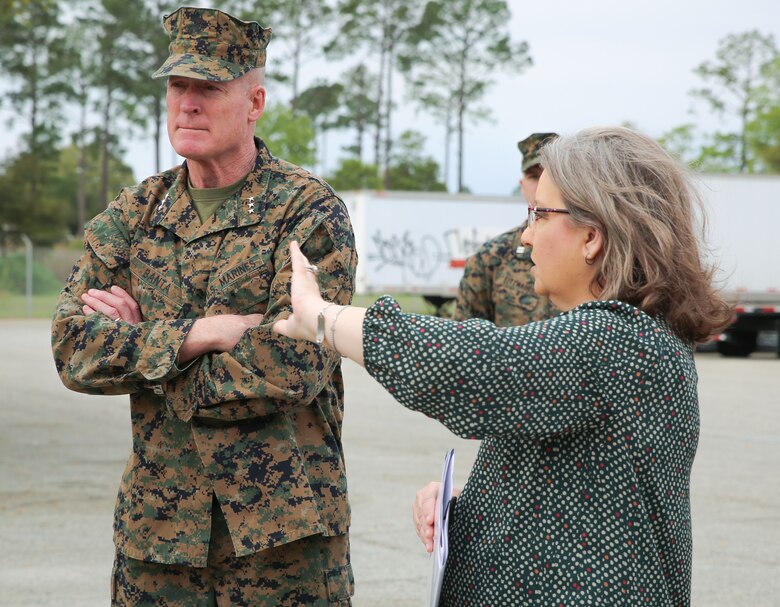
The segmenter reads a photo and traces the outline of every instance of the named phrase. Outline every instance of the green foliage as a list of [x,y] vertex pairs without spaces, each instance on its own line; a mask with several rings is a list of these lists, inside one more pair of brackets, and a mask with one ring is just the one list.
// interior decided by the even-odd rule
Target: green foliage
[[[27,235],[38,245],[48,245],[59,241],[71,234],[80,233],[77,204],[79,169],[79,151],[72,145],[62,150],[54,149],[49,158],[44,161],[29,153],[23,153],[8,161],[0,174],[0,191],[3,197],[3,203],[0,207],[0,224],[6,224]],[[84,175],[87,219],[104,209],[109,201],[101,198],[100,155],[99,143],[93,142],[87,149]],[[132,170],[117,158],[112,156],[109,163],[110,173],[109,184],[115,193],[123,186],[133,184]],[[39,177],[34,190],[30,176],[34,171]]]
[[772,37],[754,30],[724,37],[719,43],[714,60],[702,62],[694,71],[702,80],[705,85],[690,92],[693,96],[704,101],[710,109],[721,117],[723,125],[734,124],[739,128],[706,133],[698,132],[695,124],[690,123],[677,126],[664,133],[658,141],[670,152],[695,169],[705,172],[727,173],[780,171],[780,77],[780,55]]
[[[292,107],[293,111],[308,117],[311,121],[317,134],[321,134],[324,140],[327,131],[338,127],[339,123],[337,113],[340,107],[344,88],[342,84],[331,84],[319,78],[314,84],[305,90],[292,100]],[[327,146],[323,144],[322,148],[323,154]]]
[[[446,185],[438,180],[439,166],[432,158],[423,155],[424,138],[420,133],[413,131],[405,131],[398,138],[395,150],[388,169],[388,173],[394,190],[423,191],[446,191]],[[355,158],[343,159],[339,167],[333,175],[328,178],[328,182],[338,191],[367,189],[372,190],[383,189],[384,181],[380,178],[378,166],[370,164],[365,164]]]
[[762,110],[748,126],[748,140],[755,153],[758,166],[762,172],[780,173],[780,104]]
[[[131,167],[124,163],[119,155],[112,153],[109,158],[108,184],[109,194],[108,200],[102,197],[101,173],[101,153],[99,141],[97,137],[85,145],[84,154],[83,178],[85,203],[85,222],[105,209],[111,198],[118,194],[121,188],[134,185],[136,181]],[[81,234],[83,226],[79,219],[76,202],[78,198],[79,178],[81,170],[82,151],[73,144],[61,150],[57,165],[58,201],[67,210],[66,219],[66,227],[69,234]]]
[[2,195],[3,203],[0,207],[0,224],[12,226],[16,230],[27,235],[37,244],[50,244],[56,242],[66,236],[67,208],[60,197],[57,168],[58,156],[43,159],[30,152],[25,152],[8,161],[0,175],[0,191]]
[[331,176],[327,177],[327,181],[336,191],[359,190],[378,190],[382,188],[382,181],[379,176],[378,167],[372,164],[364,164],[360,160],[353,158],[347,158],[341,160],[339,167]]
[[[72,56],[67,46],[63,27],[60,21],[60,4],[52,0],[11,0],[4,5],[0,19],[0,68],[5,82],[11,85],[5,96],[19,116],[23,116],[28,128],[25,134],[26,149],[42,156],[57,143],[60,134],[57,124],[63,117],[63,101],[72,97],[73,91],[69,81],[69,69]],[[32,173],[34,188],[36,173]]]
[[309,117],[318,130],[326,130],[337,126],[337,121],[334,116],[340,107],[341,97],[344,92],[344,86],[340,84],[332,84],[320,79],[311,86],[299,94],[292,102],[292,108],[297,112],[302,113]]
[[[26,257],[24,252],[14,252],[0,256],[0,284],[5,292],[22,294],[26,293]],[[32,282],[33,294],[45,294],[58,293],[62,288],[62,283],[49,268],[33,260],[32,274],[33,284]]]
[[738,171],[739,163],[739,144],[738,137],[734,134],[717,132],[710,134],[704,134],[697,132],[696,126],[690,122],[676,127],[663,134],[658,141],[668,152],[693,169],[703,172],[712,173],[734,173]]
[[165,124],[166,102],[165,104],[166,84],[164,80],[153,79],[149,76],[163,63],[168,56],[169,39],[161,26],[161,15],[171,11],[171,5],[163,0],[146,0],[129,3],[131,13],[122,15],[123,23],[127,29],[123,36],[128,40],[128,52],[132,52],[132,64],[128,73],[129,79],[124,81],[125,96],[120,101],[121,113],[133,124],[144,129],[151,127],[155,157],[155,170],[159,171],[163,168],[160,156],[160,147],[166,132]]
[[341,96],[340,105],[341,111],[336,120],[336,127],[341,128],[355,129],[355,142],[344,149],[363,161],[363,136],[371,125],[378,109],[378,103],[375,92],[378,83],[376,77],[371,74],[365,65],[362,63],[342,74],[343,88],[348,93]]
[[[273,27],[274,52],[276,57],[286,56],[286,61],[271,62],[275,66],[281,66],[282,71],[269,71],[268,76],[273,79],[290,85],[293,99],[299,95],[300,70],[303,63],[321,54],[323,45],[323,35],[332,19],[333,9],[329,0],[235,0],[231,2],[223,2],[224,9],[245,19],[257,21],[264,25]],[[279,46],[283,47],[283,51],[276,50]]]
[[695,132],[696,126],[692,123],[687,123],[673,128],[663,134],[658,140],[659,144],[670,154],[686,164],[693,165],[696,158],[697,151],[695,145]]
[[402,161],[389,167],[389,179],[394,190],[428,191],[447,192],[446,185],[438,180],[439,166],[433,158],[427,158],[416,162]]
[[340,58],[348,54],[362,53],[364,57],[370,57],[377,62],[376,94],[369,95],[375,109],[373,120],[374,142],[374,162],[385,173],[389,162],[392,143],[393,83],[398,55],[402,53],[411,54],[409,33],[418,21],[422,4],[421,0],[384,0],[377,2],[367,2],[363,0],[339,0],[337,7],[338,35],[324,48],[327,55]]
[[430,191],[446,191],[446,185],[438,180],[439,166],[434,159],[422,155],[424,139],[421,133],[413,131],[406,131],[399,136],[392,161],[388,171],[393,190]]
[[739,135],[732,133],[721,133],[717,132],[706,137],[699,151],[698,157],[691,163],[693,167],[702,172],[715,173],[735,173],[740,172],[740,165],[750,169],[752,163],[741,165],[740,152],[741,141]]
[[316,152],[314,140],[315,132],[311,118],[305,114],[297,115],[288,107],[280,104],[267,106],[256,128],[256,134],[263,139],[268,146],[272,154],[295,164],[305,166],[312,166],[316,159]]
[[774,60],[763,67],[762,75],[764,80],[758,94],[759,108],[753,118],[747,126],[747,138],[748,144],[754,152],[756,166],[759,171],[780,173],[780,56],[776,56]]
[[728,35],[720,40],[714,61],[703,62],[693,71],[704,81],[704,86],[693,90],[691,94],[701,99],[717,114],[724,117],[732,116],[738,119],[739,130],[714,134],[710,143],[701,149],[704,158],[714,161],[714,166],[726,171],[750,172],[753,168],[754,157],[748,141],[749,125],[766,110],[767,103],[776,104],[776,96],[773,101],[766,95],[767,79],[778,58],[778,51],[772,35],[763,35],[755,29],[744,33]]
[[458,136],[458,191],[464,191],[463,174],[464,135],[467,120],[475,121],[489,116],[489,111],[477,105],[494,82],[498,70],[504,70],[519,73],[532,62],[526,42],[512,42],[508,29],[510,11],[505,0],[432,0],[426,4],[423,16],[419,23],[409,34],[409,51],[399,56],[399,65],[408,78],[411,89],[417,100],[443,121],[448,132],[454,128]]

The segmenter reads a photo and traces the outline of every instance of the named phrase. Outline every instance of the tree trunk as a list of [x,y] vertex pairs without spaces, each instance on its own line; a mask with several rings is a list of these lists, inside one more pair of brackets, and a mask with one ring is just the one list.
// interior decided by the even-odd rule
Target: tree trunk
[[391,125],[392,101],[392,80],[394,65],[394,45],[391,41],[388,51],[387,86],[387,91],[385,109],[385,142],[384,159],[385,163],[384,168],[384,188],[389,191],[392,187],[390,171],[392,140]]
[[463,173],[463,163],[464,151],[463,147],[465,123],[465,113],[466,109],[465,88],[467,86],[466,77],[466,55],[469,41],[465,41],[460,60],[459,73],[459,77],[457,117],[458,121],[457,125],[458,135],[458,173],[457,177],[458,187],[458,193],[464,192]]
[[32,161],[33,173],[31,181],[31,202],[36,205],[37,201],[40,179],[38,145],[38,84],[37,80],[38,74],[38,63],[37,48],[32,54],[32,67],[30,81],[31,108],[30,123],[31,130],[30,135],[30,151],[32,155]]
[[363,143],[364,127],[362,122],[359,122],[356,127],[357,136],[356,137],[355,147],[358,159],[362,163],[363,159],[362,154]]
[[101,154],[102,158],[101,175],[101,200],[105,201],[107,207],[109,203],[109,157],[110,153],[109,148],[110,138],[109,127],[111,115],[112,93],[110,86],[106,93],[106,99],[103,114],[103,126],[101,140]]
[[385,46],[383,41],[380,56],[380,65],[378,81],[377,102],[375,116],[374,164],[380,169],[382,164],[381,159],[382,121],[382,105],[384,97],[384,92],[383,88],[384,84],[385,64],[386,60],[385,53]]
[[749,110],[747,96],[744,102],[741,113],[741,123],[742,121],[740,137],[740,167],[739,172],[744,173],[747,168],[747,127]]
[[155,153],[155,173],[158,173],[162,170],[161,165],[161,150],[160,150],[162,134],[162,116],[163,112],[162,108],[163,100],[158,94],[154,100],[155,107],[154,108],[154,131]]
[[465,106],[462,88],[459,94],[458,119],[458,173],[457,177],[458,185],[458,192],[460,193],[464,192],[463,175],[463,163],[464,151],[463,147],[464,135],[464,122]]
[[88,100],[86,87],[82,82],[81,91],[82,101],[80,109],[80,122],[78,136],[79,160],[78,171],[77,212],[77,223],[76,234],[79,236],[83,235],[83,229],[86,222],[86,182],[87,160],[87,148],[85,140],[87,113],[87,106]]
[[443,180],[448,192],[449,190],[450,162],[451,137],[452,133],[451,123],[452,117],[452,104],[451,99],[447,99],[447,103],[445,117],[445,149],[443,167]]
[[303,44],[303,33],[301,23],[300,7],[297,0],[292,0],[294,5],[295,14],[294,19],[294,28],[295,33],[294,37],[293,60],[292,91],[292,99],[295,100],[298,95],[298,85],[301,59],[301,55]]

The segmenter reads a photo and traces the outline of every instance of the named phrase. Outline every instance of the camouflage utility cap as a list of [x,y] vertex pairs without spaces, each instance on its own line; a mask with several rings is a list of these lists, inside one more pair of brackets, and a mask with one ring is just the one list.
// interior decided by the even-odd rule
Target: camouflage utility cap
[[169,47],[170,56],[154,74],[153,78],[176,76],[212,81],[228,81],[238,78],[252,69],[265,66],[266,50],[271,34],[271,28],[262,28],[259,23],[242,21],[222,11],[205,8],[182,7],[163,19],[164,26],[171,39]]
[[519,141],[517,146],[523,156],[522,169],[523,172],[540,163],[539,153],[544,144],[558,137],[557,133],[549,132],[547,133],[534,133],[523,140]]

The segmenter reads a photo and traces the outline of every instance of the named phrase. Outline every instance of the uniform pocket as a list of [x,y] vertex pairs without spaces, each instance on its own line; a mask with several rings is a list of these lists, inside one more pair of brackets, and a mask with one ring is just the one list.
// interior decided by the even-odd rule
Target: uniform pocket
[[223,314],[227,313],[236,314],[265,313],[269,297],[270,279],[267,269],[258,258],[255,263],[249,261],[227,270],[218,277],[214,284],[219,286],[208,297],[207,307],[210,314]]
[[350,598],[354,593],[354,579],[352,569],[350,565],[340,566],[325,571],[328,595],[328,600],[330,604],[345,606],[350,605]]
[[115,555],[114,563],[113,564],[110,582],[110,589],[111,605],[117,605],[117,593],[119,569],[119,555],[118,551]]
[[132,294],[141,308],[142,315],[144,320],[169,320],[178,318],[183,303],[181,299],[181,287],[159,271],[133,256],[130,261],[130,267],[132,278]]

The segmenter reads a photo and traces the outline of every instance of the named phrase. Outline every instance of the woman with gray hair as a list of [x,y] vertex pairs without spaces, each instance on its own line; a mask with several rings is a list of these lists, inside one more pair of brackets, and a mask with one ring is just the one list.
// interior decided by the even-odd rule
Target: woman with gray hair
[[[730,320],[730,309],[712,287],[712,269],[705,267],[696,228],[698,198],[684,169],[648,137],[624,128],[594,128],[551,142],[541,152],[544,169],[522,240],[532,249],[536,293],[549,297],[564,313],[548,320],[500,330],[485,320],[454,321],[403,313],[395,301],[385,295],[367,309],[330,304],[322,300],[314,269],[293,244],[292,316],[276,323],[274,330],[290,337],[318,341],[361,364],[403,405],[439,421],[459,436],[482,440],[478,458],[454,510],[441,605],[690,605],[691,554],[690,473],[700,430],[693,345],[720,331]],[[413,511],[419,536],[430,550],[436,484],[420,491]]]

